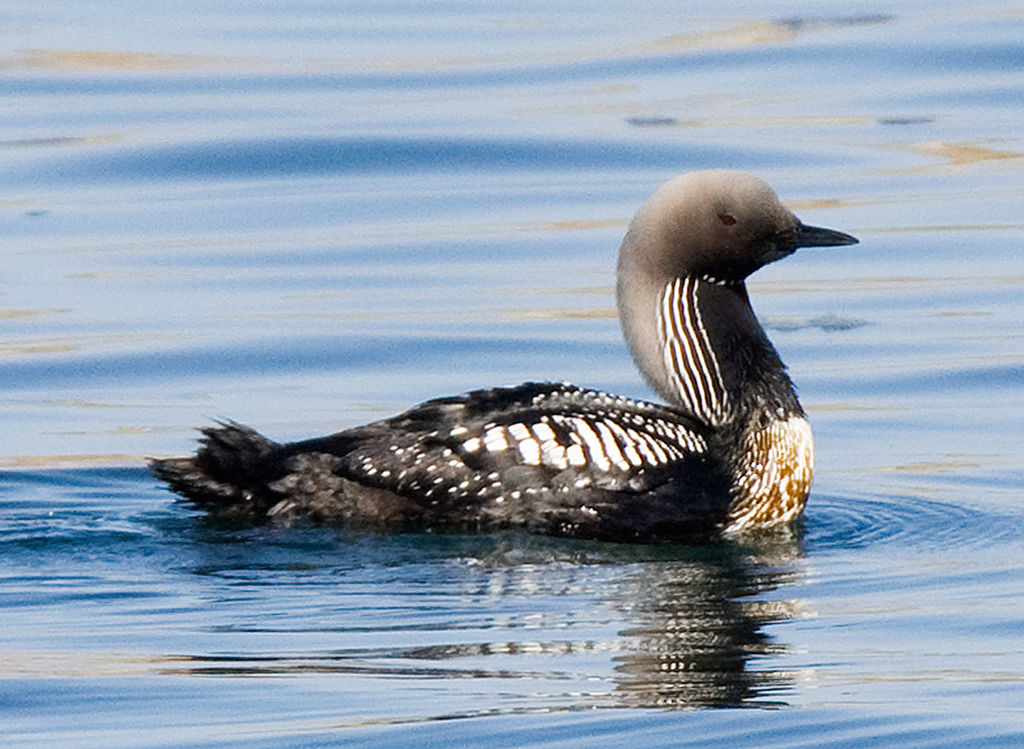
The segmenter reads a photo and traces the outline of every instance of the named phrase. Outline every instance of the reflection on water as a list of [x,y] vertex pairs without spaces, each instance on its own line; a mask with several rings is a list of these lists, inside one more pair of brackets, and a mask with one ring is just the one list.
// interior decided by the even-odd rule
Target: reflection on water
[[[161,674],[181,676],[253,676],[329,674],[422,680],[477,680],[501,682],[512,699],[497,713],[542,708],[550,712],[599,707],[695,708],[782,705],[792,678],[758,659],[786,648],[763,631],[766,624],[788,621],[800,610],[798,604],[777,597],[767,602],[762,594],[783,589],[799,580],[799,541],[791,532],[765,534],[740,544],[722,543],[707,547],[605,547],[601,544],[530,538],[517,533],[487,537],[377,538],[377,548],[367,549],[357,540],[363,562],[390,567],[416,556],[435,565],[454,565],[445,594],[463,602],[449,611],[420,609],[416,604],[416,573],[409,577],[397,570],[392,580],[376,588],[376,593],[399,608],[412,607],[407,616],[362,627],[341,617],[323,626],[322,632],[359,636],[380,641],[414,639],[422,642],[286,654],[170,654],[153,659]],[[196,572],[216,579],[257,581],[307,568],[294,554],[284,570],[261,553],[262,561],[248,558],[244,569],[208,557]],[[481,605],[506,599],[511,606],[555,608],[545,614],[519,612],[481,622],[465,600]],[[218,632],[289,634],[288,621],[245,623],[244,617]],[[325,535],[306,549],[323,557]],[[569,611],[561,611],[560,597],[575,602]],[[436,642],[459,632],[465,641]],[[457,717],[448,711],[424,719]],[[311,561],[307,571],[315,575],[319,567]]]
[[[0,535],[7,602],[38,624],[10,634],[0,678],[194,677],[346,677],[371,685],[376,679],[399,680],[435,691],[450,681],[467,694],[463,703],[418,706],[423,721],[466,715],[620,707],[696,708],[785,705],[793,680],[768,657],[787,651],[786,643],[765,630],[801,614],[801,605],[787,598],[787,590],[803,578],[799,535],[783,530],[707,546],[628,546],[540,538],[514,532],[484,536],[410,535],[372,536],[326,528],[280,530],[230,527],[194,513],[160,511],[144,520],[158,492],[143,472],[96,470],[6,475],[5,494],[24,498],[9,508],[8,525]],[[41,584],[31,566],[44,558],[70,570]],[[83,572],[93,578],[92,589],[70,619],[60,613],[76,597]],[[405,721],[408,709],[389,703],[372,712],[376,722]],[[119,558],[146,559],[128,575]],[[497,702],[473,698],[474,693],[503,693]],[[74,484],[73,501],[60,498]],[[79,634],[69,640],[66,626]]]
[[[390,54],[367,59],[352,54],[317,60],[314,67],[283,55],[275,58],[261,53],[252,53],[244,58],[207,55],[162,54],[132,51],[39,48],[20,50],[5,60],[0,58],[0,66],[17,70],[123,72],[182,71],[232,71],[241,74],[301,71],[311,68],[317,71],[369,73],[391,72],[400,73],[505,70],[536,66],[573,65],[578,76],[582,64],[604,66],[611,60],[633,60],[634,64],[679,54],[762,47],[796,41],[799,37],[823,34],[845,27],[885,24],[894,20],[894,16],[877,14],[824,17],[798,17],[753,20],[724,25],[718,18],[699,24],[713,27],[705,30],[661,36],[636,44],[573,49],[570,53],[558,47],[531,53],[515,42],[517,36],[507,32],[492,39],[498,44],[471,54],[453,54],[451,44],[442,55],[416,58],[400,47]],[[404,15],[389,19],[396,34],[416,16]],[[348,25],[351,33],[359,35],[360,25],[353,18]],[[445,31],[454,32],[456,24],[451,24]],[[499,45],[507,48],[504,53],[496,51]],[[364,31],[363,37],[374,37]],[[422,29],[414,29],[424,36]]]
[[866,15],[862,16],[842,16],[830,18],[818,18],[796,17],[772,20],[756,21],[726,29],[700,33],[674,35],[660,38],[651,44],[654,49],[669,51],[697,51],[710,49],[758,46],[792,41],[802,34],[825,32],[846,26],[870,25],[884,23],[893,20],[893,16],[881,15]]
[[629,639],[630,649],[616,657],[616,689],[622,705],[638,707],[735,707],[747,705],[771,706],[785,704],[785,696],[792,677],[777,669],[758,667],[758,656],[781,652],[786,645],[773,641],[764,631],[765,624],[791,619],[799,607],[786,600],[763,601],[758,595],[792,583],[796,575],[792,564],[798,554],[796,539],[782,548],[776,539],[769,553],[742,553],[728,545],[711,550],[707,557],[661,565],[655,570],[646,570],[614,592],[614,600],[633,623],[619,634]]

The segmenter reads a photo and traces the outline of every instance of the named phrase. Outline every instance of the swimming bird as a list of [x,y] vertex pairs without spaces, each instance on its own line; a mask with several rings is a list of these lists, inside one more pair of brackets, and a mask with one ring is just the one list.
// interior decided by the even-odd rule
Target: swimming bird
[[638,369],[666,406],[563,383],[527,383],[427,401],[397,416],[319,438],[281,445],[238,423],[224,422],[202,429],[201,446],[193,457],[150,460],[151,470],[174,490],[214,514],[255,522],[287,522],[299,519],[377,529],[490,530],[512,528],[553,535],[627,541],[684,539],[789,523],[802,514],[814,468],[812,432],[781,359],[754,315],[744,281],[751,273],[801,248],[856,244],[849,234],[802,224],[762,179],[738,170],[705,170],[681,175],[662,185],[636,213],[620,246],[616,297],[623,331]]

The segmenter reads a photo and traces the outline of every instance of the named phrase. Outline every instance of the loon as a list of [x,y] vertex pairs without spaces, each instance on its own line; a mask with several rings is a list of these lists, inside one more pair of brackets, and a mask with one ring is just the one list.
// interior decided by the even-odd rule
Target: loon
[[620,247],[616,296],[623,332],[640,373],[668,406],[566,384],[528,383],[426,401],[400,415],[323,437],[282,445],[230,420],[203,429],[198,452],[192,457],[149,460],[152,471],[172,489],[214,515],[253,523],[309,521],[373,530],[487,531],[516,528],[548,535],[623,541],[682,540],[787,524],[801,515],[810,489],[814,464],[812,433],[785,367],[754,314],[744,281],[754,271],[803,247],[852,245],[859,241],[846,233],[802,224],[763,180],[739,170],[706,170],[684,174],[664,183],[636,213]]

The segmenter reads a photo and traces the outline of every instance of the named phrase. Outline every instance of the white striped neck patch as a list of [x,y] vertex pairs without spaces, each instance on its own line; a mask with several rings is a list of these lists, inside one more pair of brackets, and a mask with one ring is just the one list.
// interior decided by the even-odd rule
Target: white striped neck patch
[[663,361],[670,383],[683,405],[709,425],[720,426],[732,418],[732,404],[722,376],[719,358],[713,346],[702,316],[699,301],[702,284],[709,282],[688,276],[674,279],[665,286],[659,297],[658,318],[659,341],[661,346]]

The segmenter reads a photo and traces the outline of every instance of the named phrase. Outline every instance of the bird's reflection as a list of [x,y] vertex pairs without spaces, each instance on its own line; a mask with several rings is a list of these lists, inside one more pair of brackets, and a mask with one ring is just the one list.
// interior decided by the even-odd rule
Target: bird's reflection
[[697,550],[677,560],[649,565],[613,594],[615,601],[633,624],[619,632],[628,648],[616,659],[617,695],[625,706],[676,707],[723,707],[783,704],[782,697],[792,680],[789,674],[757,665],[764,656],[785,649],[764,632],[765,625],[794,617],[795,605],[784,600],[766,601],[762,595],[790,583],[797,573],[794,562],[799,556],[799,538],[790,534],[757,539],[749,545],[726,544]]
[[[173,672],[194,675],[299,675],[307,673],[431,680],[497,680],[504,698],[483,712],[572,710],[597,707],[693,708],[783,705],[793,677],[772,665],[771,655],[786,650],[765,631],[766,625],[794,618],[797,606],[778,593],[800,576],[802,551],[799,531],[789,530],[700,546],[670,545],[633,546],[547,539],[522,535],[459,537],[414,535],[350,539],[340,544],[322,535],[309,538],[286,535],[287,543],[209,547],[216,557],[195,568],[197,575],[225,578],[229,584],[272,577],[277,589],[283,576],[302,576],[301,585],[336,595],[339,612],[351,609],[348,588],[362,596],[367,590],[407,612],[399,621],[390,617],[386,606],[355,623],[332,619],[322,632],[331,649],[305,652],[175,656]],[[299,617],[253,615],[247,624],[236,613],[224,636],[274,632],[283,637],[307,632],[308,621]],[[322,563],[328,554],[347,563],[334,571]],[[458,708],[456,700],[444,717],[471,714]],[[368,637],[376,643],[368,647],[355,644]],[[424,595],[438,605],[424,605]]]

